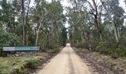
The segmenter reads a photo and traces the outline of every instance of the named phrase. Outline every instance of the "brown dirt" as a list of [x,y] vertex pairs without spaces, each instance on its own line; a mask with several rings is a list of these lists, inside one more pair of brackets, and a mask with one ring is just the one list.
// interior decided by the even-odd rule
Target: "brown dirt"
[[90,70],[89,66],[87,66],[85,62],[84,63],[82,59],[81,61],[81,59],[74,51],[71,47],[67,46],[68,47],[63,48],[63,50],[53,58],[51,59],[49,63],[48,63],[43,67],[44,68],[40,70],[36,73],[39,74],[96,74],[94,73],[93,73],[91,69]]

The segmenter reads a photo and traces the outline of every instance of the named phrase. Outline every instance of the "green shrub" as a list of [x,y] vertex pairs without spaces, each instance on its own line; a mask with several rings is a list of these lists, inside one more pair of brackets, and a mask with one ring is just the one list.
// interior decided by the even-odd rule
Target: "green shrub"
[[114,49],[115,49],[117,44],[115,40],[110,40],[112,41],[103,41],[99,42],[99,43],[96,48],[95,50],[98,52],[99,52],[103,54],[112,54]]
[[112,40],[110,41],[104,41],[103,43],[103,41],[99,43],[100,44],[96,47],[96,51],[102,53],[100,54],[104,54],[112,56],[114,58],[122,57],[126,56],[126,49],[122,47],[117,47],[118,45],[119,44]]
[[75,45],[77,48],[87,48],[88,50],[88,43],[86,42],[81,42],[83,41],[79,42]]
[[26,74],[28,70],[35,69],[41,62],[41,58],[39,57],[10,57],[8,58],[0,58],[0,74]]
[[13,46],[15,44],[13,43],[18,44],[20,43],[20,38],[16,35],[12,33],[9,33],[3,30],[0,30],[0,46]]
[[28,68],[33,69],[37,68],[37,67],[39,64],[41,60],[39,59],[32,59],[30,60],[26,60],[26,64],[25,67]]
[[46,47],[46,52],[50,53],[50,54],[58,52],[60,49],[59,50],[60,46],[56,44],[54,45],[50,45],[47,49]]

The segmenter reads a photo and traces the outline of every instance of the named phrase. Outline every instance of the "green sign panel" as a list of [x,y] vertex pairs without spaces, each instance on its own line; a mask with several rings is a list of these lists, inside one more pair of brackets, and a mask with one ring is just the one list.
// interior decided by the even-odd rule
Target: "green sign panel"
[[33,46],[29,46],[27,47],[3,47],[3,51],[35,51],[39,50],[39,47]]
[[15,47],[15,51],[26,51],[24,50],[28,51],[35,50],[39,50],[39,47]]

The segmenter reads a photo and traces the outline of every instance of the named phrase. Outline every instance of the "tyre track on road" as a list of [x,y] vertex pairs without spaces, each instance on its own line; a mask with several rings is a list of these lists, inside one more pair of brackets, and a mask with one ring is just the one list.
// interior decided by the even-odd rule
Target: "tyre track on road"
[[68,46],[64,48],[63,47],[62,51],[53,58],[51,59],[49,63],[46,64],[44,68],[38,71],[37,74],[92,74],[96,74],[91,72],[93,71],[90,71],[90,70],[86,64],[86,63],[81,60],[81,59],[74,51],[70,46]]

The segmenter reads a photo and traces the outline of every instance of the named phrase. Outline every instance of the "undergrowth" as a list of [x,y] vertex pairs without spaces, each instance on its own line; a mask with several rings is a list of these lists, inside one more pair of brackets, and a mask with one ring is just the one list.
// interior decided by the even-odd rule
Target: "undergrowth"
[[37,67],[41,61],[43,59],[39,57],[12,57],[2,58],[1,56],[0,61],[0,74],[26,74],[28,70],[37,68]]

